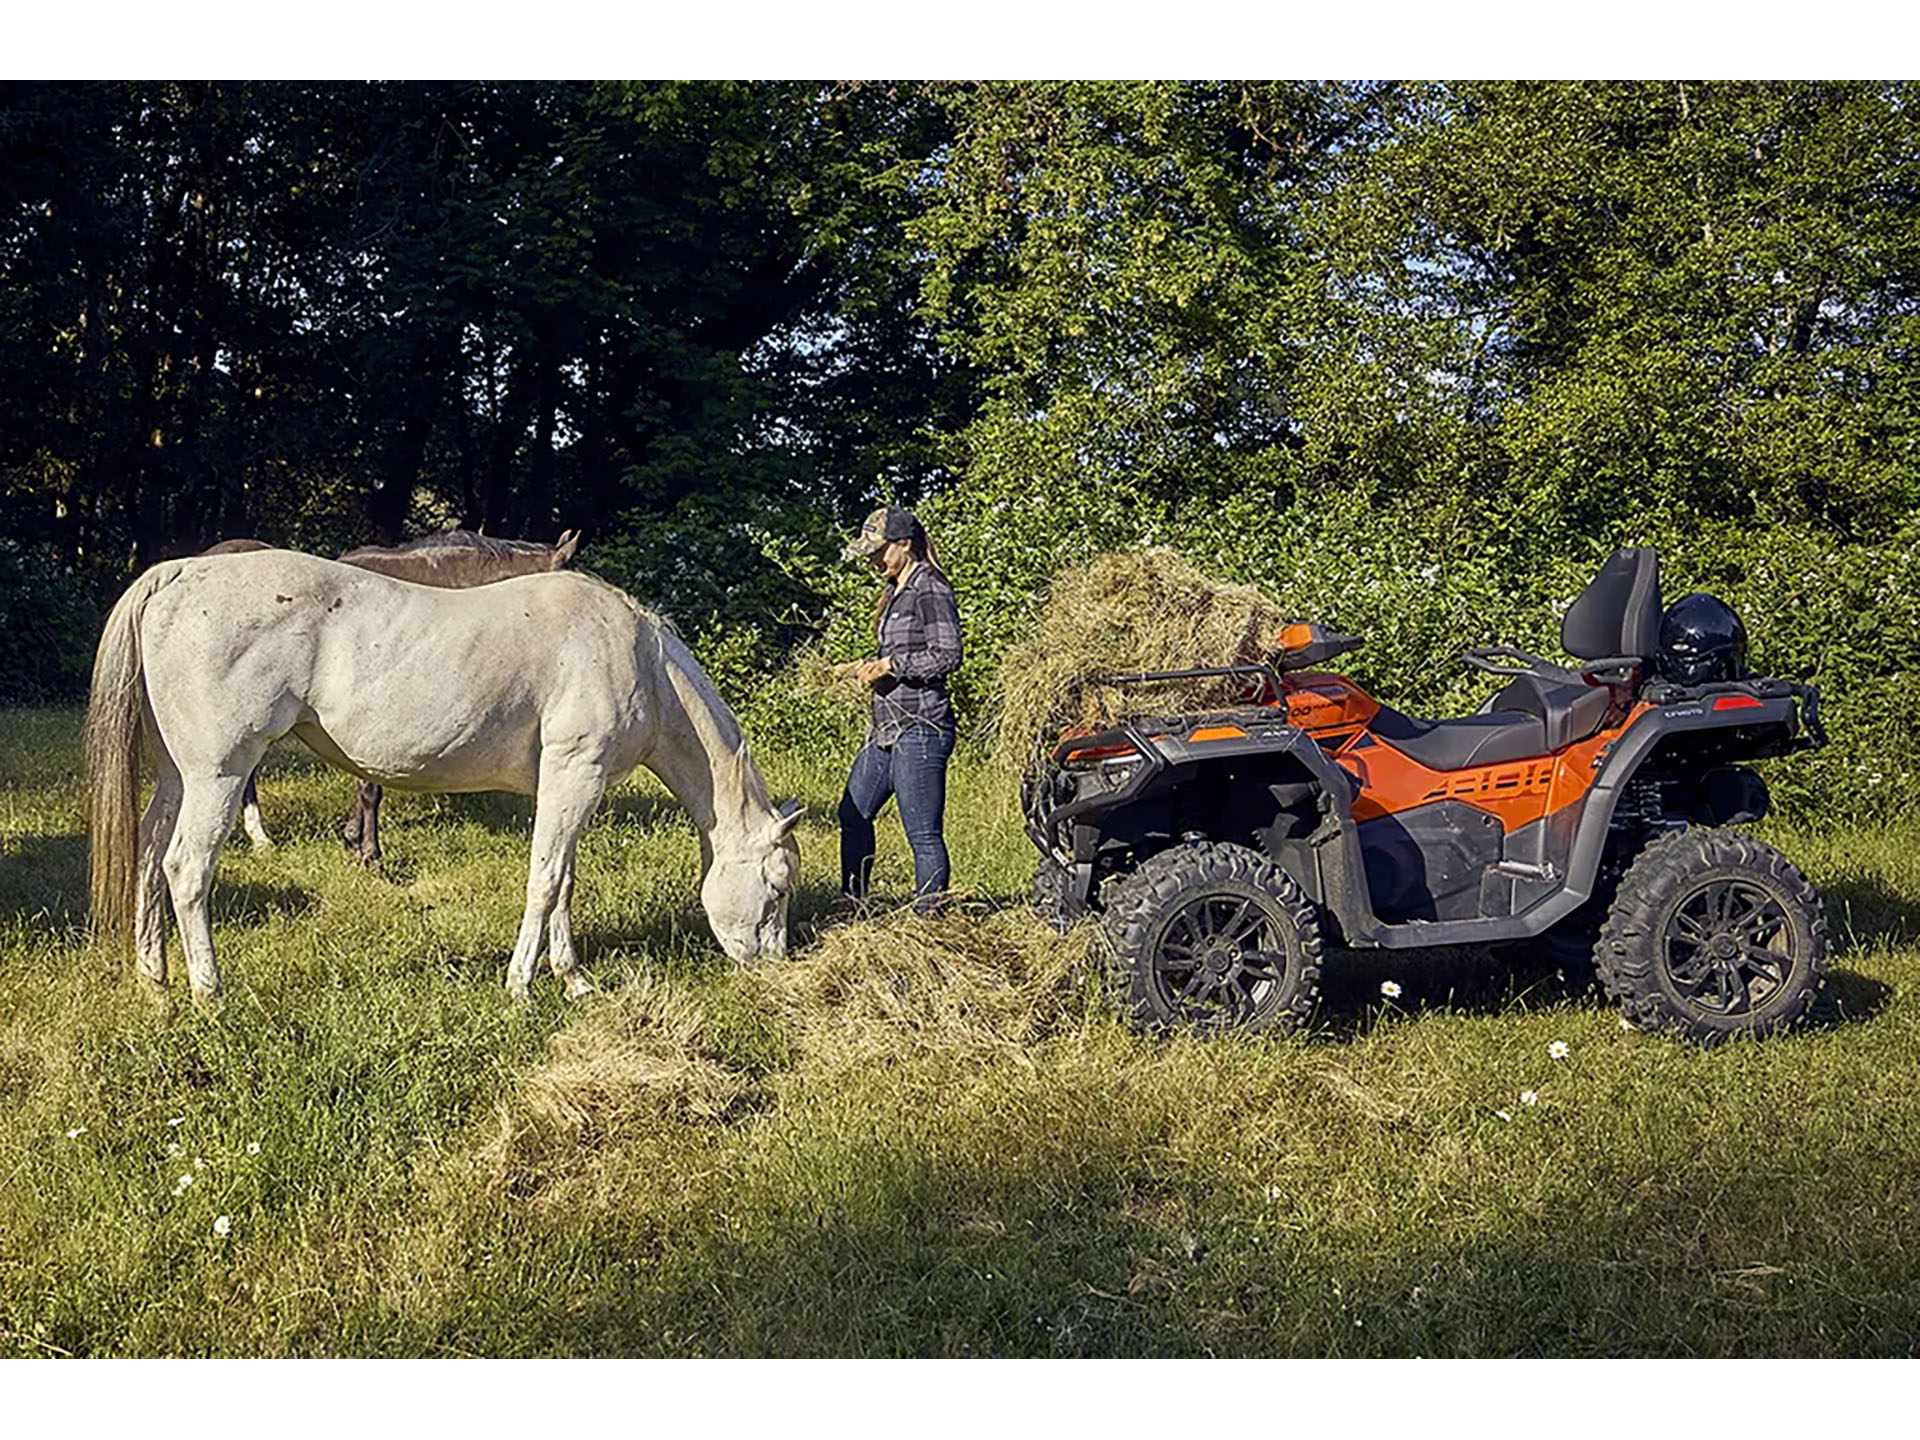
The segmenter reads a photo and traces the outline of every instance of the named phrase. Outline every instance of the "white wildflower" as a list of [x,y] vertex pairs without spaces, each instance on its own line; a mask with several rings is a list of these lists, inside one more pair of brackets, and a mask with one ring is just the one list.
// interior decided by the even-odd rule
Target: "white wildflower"
[[213,1229],[216,1236],[224,1237],[229,1234],[231,1227],[231,1216],[222,1213],[213,1223]]
[[1635,1028],[1631,1020],[1624,1016],[1619,1019],[1619,1028],[1625,1031],[1631,1031]]
[[204,1160],[200,1157],[196,1156],[192,1161],[195,1172],[204,1168]]
[[245,1151],[249,1155],[257,1155],[260,1151],[261,1147],[259,1142],[255,1141],[248,1144]]
[[176,1182],[176,1189],[182,1191],[191,1186],[194,1182],[194,1176],[190,1173],[183,1173],[178,1178]]
[[1564,1059],[1570,1054],[1570,1046],[1563,1040],[1551,1041],[1548,1047],[1548,1055],[1554,1059]]
[[88,1132],[87,1127],[81,1126],[68,1129],[65,1133],[67,1138],[70,1140],[76,1139]]
[[166,1153],[169,1158],[180,1158],[184,1153],[184,1148],[179,1142],[171,1142],[167,1147]]
[[1266,1197],[1270,1203],[1276,1202],[1281,1199],[1284,1192],[1280,1186],[1276,1185],[1271,1185],[1266,1188]]
[[1519,1099],[1521,1104],[1527,1106],[1533,1106],[1537,1104],[1538,1098],[1537,1092],[1530,1089],[1519,1092]]
[[1402,993],[1402,987],[1396,982],[1391,980],[1381,982],[1380,993],[1388,999],[1395,999],[1400,997]]

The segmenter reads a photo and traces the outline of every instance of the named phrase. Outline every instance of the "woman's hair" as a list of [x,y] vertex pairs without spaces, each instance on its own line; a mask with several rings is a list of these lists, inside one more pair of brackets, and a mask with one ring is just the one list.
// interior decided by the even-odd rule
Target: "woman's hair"
[[[930,539],[925,529],[916,518],[913,522],[912,534],[906,539],[915,562],[929,565],[944,577],[944,573],[939,564]],[[884,580],[876,597],[874,617],[876,639],[886,607],[890,583]]]

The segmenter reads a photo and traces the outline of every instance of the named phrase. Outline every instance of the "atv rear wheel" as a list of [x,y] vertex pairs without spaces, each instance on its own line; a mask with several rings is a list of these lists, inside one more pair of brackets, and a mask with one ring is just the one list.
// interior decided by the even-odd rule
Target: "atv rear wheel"
[[1128,1018],[1140,1028],[1158,1031],[1184,1025],[1204,1030],[1293,1030],[1310,1012],[1318,993],[1322,945],[1316,912],[1287,874],[1265,857],[1245,847],[1221,842],[1180,845],[1154,856],[1114,887],[1106,903],[1105,930],[1113,952],[1115,987]]
[[1807,1012],[1828,965],[1826,927],[1818,893],[1797,868],[1772,847],[1736,831],[1698,827],[1671,834],[1648,844],[1625,873],[1595,954],[1601,981],[1631,1022],[1643,1029],[1666,1030],[1708,1045],[1738,1035],[1765,1036],[1790,1026]]

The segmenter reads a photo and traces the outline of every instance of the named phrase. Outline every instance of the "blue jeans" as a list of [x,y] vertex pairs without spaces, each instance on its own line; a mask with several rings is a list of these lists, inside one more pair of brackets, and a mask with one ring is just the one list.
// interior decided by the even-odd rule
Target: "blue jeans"
[[839,807],[843,893],[860,898],[866,894],[875,848],[874,820],[890,797],[897,797],[902,824],[914,858],[916,895],[924,901],[948,889],[949,859],[942,832],[947,764],[955,744],[955,732],[926,725],[911,726],[892,748],[882,748],[868,740],[855,758]]

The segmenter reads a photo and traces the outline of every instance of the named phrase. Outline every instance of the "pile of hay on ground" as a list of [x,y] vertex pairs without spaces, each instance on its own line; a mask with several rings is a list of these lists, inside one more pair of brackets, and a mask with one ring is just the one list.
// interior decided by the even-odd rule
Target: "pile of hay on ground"
[[1088,939],[1082,931],[1064,937],[1025,911],[927,917],[904,911],[828,930],[814,946],[788,962],[759,972],[774,1000],[794,1023],[806,1058],[853,1059],[910,1046],[964,1052],[1012,1050],[1041,1038],[1076,1003],[1076,981],[1085,977]]
[[697,1003],[657,981],[641,978],[621,988],[550,1039],[547,1060],[522,1083],[513,1106],[502,1108],[497,1135],[482,1149],[481,1160],[496,1184],[519,1187],[549,1179],[598,1146],[660,1118],[688,1121],[721,1121],[755,1093],[755,1081],[717,1059],[706,1037],[707,1018]]
[[1258,663],[1272,653],[1277,632],[1287,618],[1275,601],[1253,586],[1224,582],[1207,575],[1168,548],[1106,553],[1059,576],[1047,593],[1034,636],[1005,655],[996,683],[995,749],[1003,760],[1024,766],[1036,746],[1064,724],[1108,722],[1131,713],[1175,713],[1227,706],[1245,693],[1246,683],[1233,678],[1122,688],[1090,684],[1090,676]]

